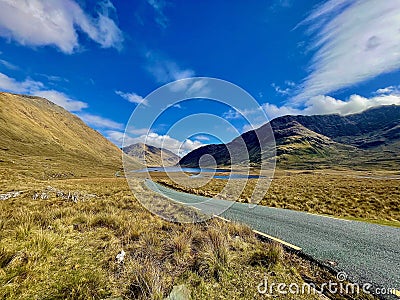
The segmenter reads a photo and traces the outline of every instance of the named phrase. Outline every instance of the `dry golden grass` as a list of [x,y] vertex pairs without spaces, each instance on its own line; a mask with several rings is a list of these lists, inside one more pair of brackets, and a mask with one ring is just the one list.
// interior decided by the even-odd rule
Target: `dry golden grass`
[[[24,190],[21,196],[0,201],[0,299],[106,299],[114,296],[123,299],[164,299],[175,285],[186,284],[194,299],[264,299],[263,295],[258,294],[257,285],[269,274],[274,274],[272,278],[277,281],[303,283],[304,263],[298,261],[293,263],[294,257],[282,251],[280,246],[259,241],[247,226],[214,220],[198,224],[183,224],[166,222],[144,209],[134,198],[124,179],[112,178],[41,181],[20,181],[19,184],[7,182],[17,190]],[[320,299],[317,295],[286,296],[286,299]],[[126,253],[123,263],[117,263],[116,256],[122,249]],[[76,198],[68,197],[76,194]],[[42,198],[44,192],[47,196]],[[40,195],[34,200],[35,195]]]
[[[227,224],[213,220],[206,223],[181,225],[164,221],[145,210],[134,198],[124,179],[86,179],[20,182],[20,187],[14,182],[14,189],[23,191],[21,196],[0,201],[0,299],[104,299],[111,296],[126,299],[162,299],[168,295],[174,285],[186,283],[196,299],[215,297],[245,299],[256,293],[256,286],[266,273],[275,268],[278,273],[285,273],[286,260],[281,258],[269,266],[249,266],[248,261],[253,250],[271,247],[257,240],[251,230],[238,224]],[[123,249],[126,253],[124,263],[117,263],[116,256]],[[240,292],[231,285],[230,276],[235,276],[235,283],[241,286]],[[214,288],[214,283],[224,288],[224,292]],[[286,279],[300,280],[296,274]],[[76,195],[77,199],[67,198],[67,194]],[[318,299],[314,296],[308,296],[301,299]],[[243,277],[239,278],[237,272],[242,272]],[[47,197],[41,198],[42,193],[46,193]],[[33,201],[34,194],[40,196]]]
[[[339,217],[360,219],[389,225],[400,226],[400,179],[389,179],[394,175],[385,173],[363,176],[359,173],[348,171],[337,172],[319,171],[278,171],[271,183],[269,189],[260,204],[272,207],[284,208],[315,213],[331,215]],[[158,182],[182,191],[207,196],[214,196],[219,194],[225,187],[228,180],[212,179],[207,183],[208,179],[197,179],[191,178],[183,179],[184,184],[177,184],[162,174],[158,174],[153,178]],[[237,191],[234,184],[229,193],[234,196],[240,195],[239,201],[248,202],[254,189],[257,179],[249,179],[243,191],[239,189],[241,184],[237,184]],[[204,185],[198,188],[189,188],[193,183],[198,184],[201,180]],[[227,200],[231,198],[222,196]],[[269,184],[265,178],[265,184]]]

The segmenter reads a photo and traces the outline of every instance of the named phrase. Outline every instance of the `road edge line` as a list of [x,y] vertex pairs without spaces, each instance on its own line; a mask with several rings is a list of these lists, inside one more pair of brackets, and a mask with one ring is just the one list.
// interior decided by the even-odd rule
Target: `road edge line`
[[270,240],[276,241],[277,242],[296,251],[302,251],[302,248],[299,247],[277,238],[264,233],[256,230],[251,230],[258,235],[259,235]]
[[399,298],[400,298],[400,291],[395,289],[394,290],[392,294]]
[[[251,230],[257,235],[279,243],[293,250],[298,251],[302,251],[302,248],[299,247],[277,238],[264,233],[253,229]],[[229,220],[217,215],[213,215],[214,218],[217,218],[222,220],[226,222],[231,222],[231,220]]]
[[232,221],[227,219],[226,219],[218,215],[213,215],[214,218],[217,218],[229,223]]
[[308,212],[304,212],[307,214],[320,217],[323,217],[336,220],[342,221],[351,222],[352,220],[345,219],[333,216],[320,214]]

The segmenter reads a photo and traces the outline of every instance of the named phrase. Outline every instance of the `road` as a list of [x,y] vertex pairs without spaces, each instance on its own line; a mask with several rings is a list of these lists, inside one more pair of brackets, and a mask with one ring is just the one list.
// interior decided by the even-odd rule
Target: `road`
[[[385,288],[400,290],[400,228],[372,224],[364,222],[343,220],[330,217],[283,209],[272,208],[258,205],[251,208],[246,204],[235,202],[231,207],[220,215],[223,218],[244,223],[256,230],[277,238],[300,248],[306,254],[323,263],[330,262],[335,264],[334,269],[346,273],[350,281],[361,284],[368,283],[372,284],[371,291],[380,292],[384,290],[374,290]],[[172,200],[200,209],[203,213],[211,215],[221,211],[221,207],[226,207],[226,201],[198,196],[176,191],[153,182],[147,179],[146,186],[152,190],[161,194]],[[382,299],[400,299],[400,292],[398,297],[392,295],[381,295]]]

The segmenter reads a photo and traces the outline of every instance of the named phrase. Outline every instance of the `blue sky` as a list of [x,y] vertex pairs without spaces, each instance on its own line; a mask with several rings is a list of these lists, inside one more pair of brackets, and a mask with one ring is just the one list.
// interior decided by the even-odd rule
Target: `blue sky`
[[[147,95],[164,84],[180,79],[195,76],[219,78],[234,83],[249,92],[270,119],[284,114],[355,113],[376,105],[400,103],[399,81],[400,77],[400,3],[396,0],[377,1],[365,0],[296,1],[292,0],[250,1],[193,1],[137,0],[133,1],[33,0],[10,1],[0,0],[0,90],[18,93],[43,96],[81,117],[86,123],[120,146],[126,125],[132,112]],[[152,130],[135,123],[135,129],[130,132],[127,142],[143,141],[150,132],[149,143],[185,153],[205,143],[228,141],[248,128],[238,112],[225,106],[203,100],[184,103],[167,111]],[[236,130],[228,130],[216,120],[205,121],[195,120],[191,126],[169,132],[169,128],[185,116],[200,113],[212,113],[233,124]],[[251,107],[244,107],[240,113],[248,118],[255,112]],[[214,134],[209,127],[212,122],[218,135]],[[153,103],[146,103],[146,109],[151,109]]]

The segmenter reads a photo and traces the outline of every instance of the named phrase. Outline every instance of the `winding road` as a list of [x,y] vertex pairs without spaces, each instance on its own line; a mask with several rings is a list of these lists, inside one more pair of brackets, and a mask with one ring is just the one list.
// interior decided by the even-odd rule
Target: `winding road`
[[[291,245],[294,249],[302,251],[306,254],[323,263],[333,265],[334,270],[347,273],[349,281],[360,284],[371,283],[370,291],[384,299],[400,299],[400,228],[372,224],[364,222],[343,220],[331,217],[284,209],[272,208],[258,205],[251,207],[247,204],[234,202],[224,213],[218,213],[227,205],[226,200],[219,200],[176,191],[146,179],[146,187],[174,201],[199,209],[203,213],[210,215],[218,214],[226,219],[247,224],[253,229],[283,241]],[[388,289],[395,289],[394,293],[386,294]]]

